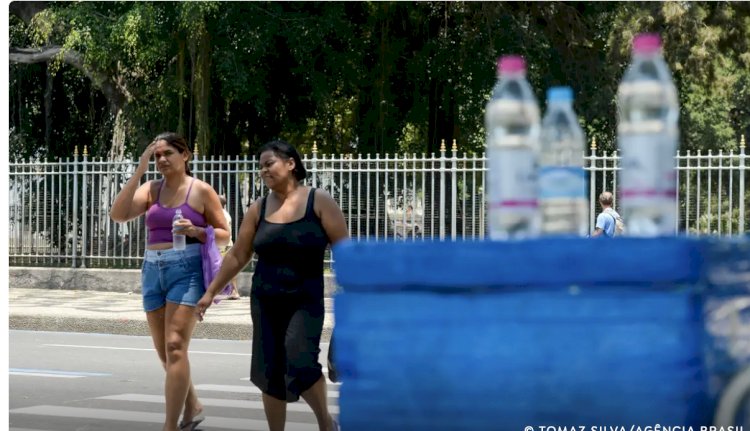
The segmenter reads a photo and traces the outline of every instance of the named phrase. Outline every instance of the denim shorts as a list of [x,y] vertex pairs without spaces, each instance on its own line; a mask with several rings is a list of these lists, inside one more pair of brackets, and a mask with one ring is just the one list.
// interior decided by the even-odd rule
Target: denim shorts
[[177,251],[173,249],[159,250],[146,250],[142,270],[142,283],[143,307],[146,312],[157,310],[165,305],[167,301],[172,303],[195,306],[205,292],[202,269],[201,244],[188,244],[185,250]]

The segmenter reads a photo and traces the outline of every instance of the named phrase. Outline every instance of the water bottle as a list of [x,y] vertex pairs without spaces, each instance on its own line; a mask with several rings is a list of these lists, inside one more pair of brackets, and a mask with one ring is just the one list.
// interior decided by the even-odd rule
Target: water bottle
[[662,56],[660,37],[656,34],[640,34],[634,37],[632,62],[626,71],[618,90],[618,144],[621,155],[621,196],[622,215],[628,226],[628,235],[647,237],[674,234],[676,229],[676,191],[674,157],[677,151],[679,135],[678,128],[679,105],[676,88],[667,65]]
[[541,122],[540,142],[541,146],[539,180],[539,201],[542,217],[542,232],[546,234],[585,236],[588,232],[586,181],[585,172],[583,168],[583,155],[586,139],[573,108],[573,90],[569,87],[551,87],[547,93],[547,110]]
[[[178,234],[173,232],[173,236],[172,240],[173,244],[173,250],[184,250],[186,247],[186,238],[184,234]],[[180,209],[177,209],[174,217],[173,218],[173,228],[175,223],[183,218],[182,214]]]
[[503,56],[498,63],[498,79],[485,110],[486,147],[487,157],[487,178],[488,228],[490,238],[497,240],[525,238],[539,236],[541,220],[538,207],[537,170],[539,147],[540,112],[536,99],[526,78],[526,67],[524,59],[519,56]]

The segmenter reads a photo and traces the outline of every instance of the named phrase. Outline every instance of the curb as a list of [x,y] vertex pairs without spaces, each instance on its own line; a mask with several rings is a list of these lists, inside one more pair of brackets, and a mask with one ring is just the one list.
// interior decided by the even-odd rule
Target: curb
[[[61,332],[94,333],[113,335],[143,336],[150,337],[150,332],[146,321],[126,320],[113,320],[89,318],[79,318],[44,316],[11,315],[9,319],[9,330],[19,330]],[[213,323],[204,321],[196,324],[192,339],[212,339],[250,341],[252,337],[252,324]],[[331,325],[325,324],[321,338],[321,342],[329,343],[332,330]]]
[[[34,289],[95,291],[127,293],[140,293],[141,283],[141,269],[120,269],[33,267],[9,267],[9,285],[15,288]],[[249,296],[253,272],[243,272],[238,275],[239,292],[244,296]],[[339,289],[335,282],[334,276],[330,274],[324,274],[324,297],[329,298],[334,296]]]
[[[60,289],[34,289],[13,287],[9,289],[8,301],[9,309],[8,317],[9,329],[16,330],[93,333],[124,335],[150,336],[146,315],[142,307],[141,294],[114,292]],[[225,300],[211,307],[202,322],[197,321],[192,338],[238,340],[252,340],[252,324],[250,312],[250,298],[246,296],[236,301]],[[334,322],[334,299],[325,298],[325,314],[321,341],[328,341]]]

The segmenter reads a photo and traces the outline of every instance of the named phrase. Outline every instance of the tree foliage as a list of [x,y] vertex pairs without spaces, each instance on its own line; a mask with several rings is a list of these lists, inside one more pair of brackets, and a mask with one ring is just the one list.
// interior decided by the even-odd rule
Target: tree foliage
[[161,130],[177,130],[199,147],[200,153],[234,155],[252,152],[269,139],[284,138],[308,152],[314,141],[323,153],[433,152],[455,139],[462,150],[480,152],[483,146],[483,109],[495,80],[495,61],[500,54],[519,53],[527,58],[530,80],[543,107],[545,89],[553,85],[572,85],[576,95],[575,107],[588,134],[606,149],[615,149],[616,88],[629,60],[631,39],[641,31],[659,31],[680,93],[682,142],[684,149],[734,149],[741,134],[750,132],[750,5],[738,2],[197,2],[13,2],[10,10],[10,140],[12,157],[70,156],[74,146],[88,145],[91,153],[104,156],[137,151]]

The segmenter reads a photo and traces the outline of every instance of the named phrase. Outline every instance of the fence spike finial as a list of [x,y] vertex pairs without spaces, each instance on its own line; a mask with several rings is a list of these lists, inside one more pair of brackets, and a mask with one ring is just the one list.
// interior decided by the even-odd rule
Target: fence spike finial
[[85,144],[83,150],[83,155],[84,157],[88,156],[88,152],[87,147]]
[[199,147],[198,142],[196,142],[194,147],[194,151],[193,152],[194,156],[198,156],[199,154]]
[[453,152],[457,152],[457,144],[456,139],[453,139],[452,144],[452,150]]
[[597,149],[596,138],[594,137],[592,137],[591,145],[590,149],[593,151],[595,151]]
[[445,144],[445,139],[441,139],[440,151],[443,152],[445,152],[446,149]]
[[745,140],[745,136],[743,133],[741,136],[740,147],[740,149],[745,149],[746,145]]
[[313,143],[312,151],[313,153],[317,153],[318,151],[317,143],[315,140]]
[[79,152],[78,154],[78,147],[76,144],[74,147],[74,156],[78,156]]

